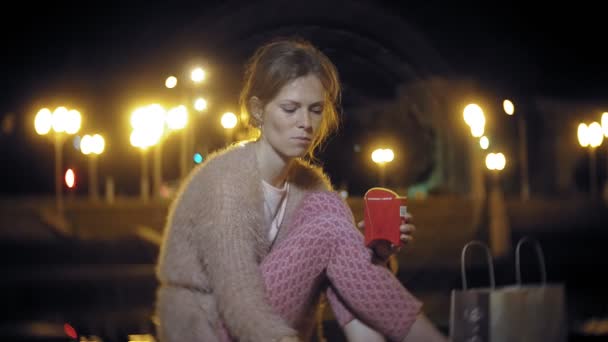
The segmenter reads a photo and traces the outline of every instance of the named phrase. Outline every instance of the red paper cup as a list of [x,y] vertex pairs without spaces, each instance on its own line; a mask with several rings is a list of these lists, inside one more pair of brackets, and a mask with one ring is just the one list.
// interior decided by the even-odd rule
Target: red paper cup
[[402,246],[400,229],[400,225],[405,222],[405,218],[407,211],[407,198],[399,195],[390,189],[376,187],[368,190],[364,197],[364,215],[365,229],[364,231],[365,243],[368,247],[379,241],[385,240],[396,246]]

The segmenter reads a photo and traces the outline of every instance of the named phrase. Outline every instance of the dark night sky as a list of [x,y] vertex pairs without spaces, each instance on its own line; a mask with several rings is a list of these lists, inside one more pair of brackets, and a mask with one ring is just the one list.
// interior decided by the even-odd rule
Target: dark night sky
[[[16,121],[13,133],[0,132],[0,147],[3,181],[0,193],[27,193],[50,190],[52,186],[46,178],[52,167],[52,150],[31,136],[31,123],[37,107],[52,96],[63,97],[76,88],[89,106],[105,103],[122,104],[121,92],[130,85],[134,76],[149,71],[141,65],[154,62],[154,55],[204,13],[222,5],[222,1],[184,1],[76,2],[57,1],[38,5],[28,2],[16,3],[13,10],[4,9],[0,15],[0,31],[2,46],[0,69],[2,80],[0,102],[0,121],[13,112]],[[400,1],[379,1],[376,5],[398,15],[423,34],[455,74],[470,77],[485,82],[499,82],[511,88],[525,87],[531,96],[543,95],[569,99],[583,99],[601,100],[607,90],[608,70],[604,49],[607,30],[599,3],[592,6],[582,2],[566,3],[561,7],[555,2],[537,5],[502,2],[420,1],[405,5]],[[96,116],[95,121],[103,128],[115,124]]]
[[[427,1],[403,5],[401,1],[378,1],[376,5],[398,14],[411,25],[422,32],[453,68],[483,78],[506,77],[523,63],[532,65],[538,75],[528,75],[538,81],[538,91],[542,93],[555,93],[566,96],[600,95],[603,81],[608,73],[602,49],[606,30],[598,5],[586,5],[582,2],[565,6],[534,4],[477,2]],[[106,70],[118,70],[116,77],[126,77],[126,73],[117,66],[131,60],[145,58],[146,53],[158,51],[158,44],[178,36],[180,31],[209,8],[216,8],[221,1],[142,2],[132,1],[121,4],[111,1],[90,3],[57,1],[44,5],[16,4],[16,8],[2,12],[2,67],[4,93],[29,98],[28,88],[43,87],[67,69],[79,74],[99,76]],[[5,109],[6,97],[1,101]]]

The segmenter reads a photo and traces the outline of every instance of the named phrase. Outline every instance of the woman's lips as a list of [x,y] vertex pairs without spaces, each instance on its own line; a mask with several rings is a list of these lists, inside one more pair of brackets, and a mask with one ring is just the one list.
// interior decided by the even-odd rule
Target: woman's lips
[[311,139],[307,137],[293,137],[292,140],[294,140],[298,143],[303,144],[309,144],[311,143]]

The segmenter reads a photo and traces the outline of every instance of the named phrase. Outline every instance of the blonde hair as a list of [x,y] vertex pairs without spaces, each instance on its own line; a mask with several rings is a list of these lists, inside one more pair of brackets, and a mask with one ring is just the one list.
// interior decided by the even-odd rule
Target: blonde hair
[[339,122],[338,108],[340,99],[340,84],[337,69],[327,56],[309,42],[304,40],[291,38],[275,40],[265,44],[258,48],[247,63],[244,76],[244,83],[239,100],[241,114],[249,119],[249,124],[257,128],[262,124],[255,115],[251,115],[250,99],[255,96],[265,105],[275,97],[284,85],[297,78],[311,74],[317,76],[323,85],[325,92],[325,104],[323,108],[323,118],[318,132],[312,142],[308,153],[309,157],[313,157],[313,151],[324,142],[331,133],[338,128]]

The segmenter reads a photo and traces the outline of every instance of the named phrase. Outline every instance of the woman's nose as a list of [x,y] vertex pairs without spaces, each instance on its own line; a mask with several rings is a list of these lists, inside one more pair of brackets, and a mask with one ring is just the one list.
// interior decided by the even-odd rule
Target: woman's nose
[[307,128],[309,128],[311,125],[311,120],[310,113],[306,111],[302,110],[298,116],[298,127]]

